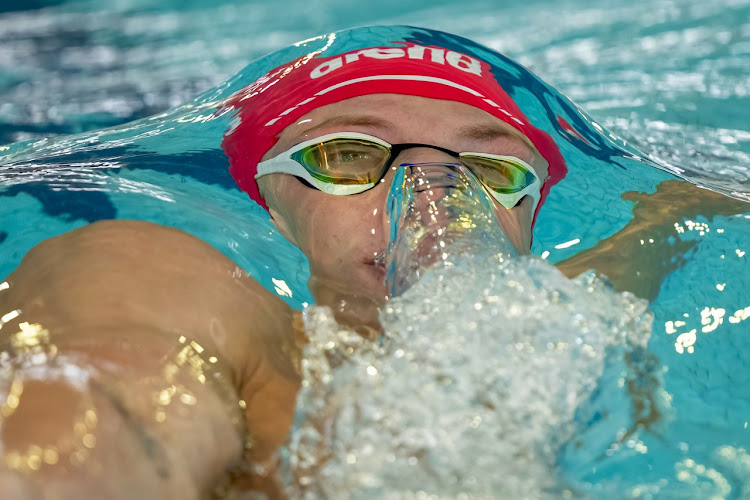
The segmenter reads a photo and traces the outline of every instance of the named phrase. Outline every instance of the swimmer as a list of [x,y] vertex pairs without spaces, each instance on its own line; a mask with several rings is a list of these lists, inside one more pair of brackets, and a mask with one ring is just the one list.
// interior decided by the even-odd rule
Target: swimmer
[[[273,481],[274,456],[291,427],[299,378],[300,347],[304,341],[298,314],[208,244],[181,231],[145,222],[119,220],[98,222],[45,241],[29,251],[0,293],[3,351],[13,355],[10,394],[3,405],[0,431],[5,467],[0,482],[2,497],[39,498],[53,493],[59,498],[197,498],[250,488],[279,496]],[[222,143],[238,185],[266,209],[279,232],[305,253],[310,263],[310,289],[318,304],[331,306],[339,320],[368,332],[378,331],[377,312],[386,299],[382,256],[388,241],[385,201],[396,166],[419,162],[463,163],[483,182],[494,201],[498,221],[519,253],[530,252],[533,224],[548,192],[567,172],[564,161],[551,137],[533,125],[493,77],[485,62],[449,47],[424,46],[406,41],[399,47],[374,46],[333,55],[313,53],[279,67],[225,103],[240,118]],[[570,277],[592,268],[612,278],[616,287],[650,298],[656,295],[662,278],[680,263],[672,258],[686,249],[667,242],[668,230],[680,216],[730,214],[747,211],[748,206],[684,182],[668,181],[652,195],[628,194],[637,203],[632,221],[620,232],[558,266]],[[647,234],[657,242],[644,253],[639,242]],[[359,166],[356,175],[349,175],[336,160]]]

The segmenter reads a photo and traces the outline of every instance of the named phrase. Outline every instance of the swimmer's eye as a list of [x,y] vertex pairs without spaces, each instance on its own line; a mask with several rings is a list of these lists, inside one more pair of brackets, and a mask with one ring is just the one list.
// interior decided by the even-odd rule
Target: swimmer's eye
[[472,170],[472,172],[492,190],[499,193],[513,193],[520,192],[535,181],[536,177],[530,167],[520,160],[512,157],[485,156],[470,153],[461,155],[461,161]]
[[337,138],[311,145],[293,154],[292,158],[303,166],[314,177],[326,183],[343,184],[369,184],[376,181],[389,157],[390,153],[388,148],[376,143],[365,140],[342,138]]
[[330,152],[323,151],[321,165],[322,167],[330,170],[334,170],[354,164],[363,163],[372,164],[372,156],[362,151],[339,151],[335,150]]

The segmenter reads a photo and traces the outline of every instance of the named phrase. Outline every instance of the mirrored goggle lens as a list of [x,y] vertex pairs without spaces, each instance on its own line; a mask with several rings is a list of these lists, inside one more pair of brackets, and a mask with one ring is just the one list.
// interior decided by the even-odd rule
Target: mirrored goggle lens
[[463,163],[490,189],[499,193],[515,193],[521,191],[533,183],[536,177],[532,171],[519,161],[507,158],[494,158],[468,154],[462,154],[460,158]]
[[389,148],[379,144],[363,140],[338,138],[311,145],[293,154],[291,158],[305,167],[312,176],[323,182],[338,184],[371,184],[377,182],[388,159],[390,154]]

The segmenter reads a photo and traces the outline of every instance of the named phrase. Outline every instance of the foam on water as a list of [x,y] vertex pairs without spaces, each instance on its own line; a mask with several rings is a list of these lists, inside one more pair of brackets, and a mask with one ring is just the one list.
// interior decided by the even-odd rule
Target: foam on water
[[[402,296],[392,300],[380,316],[386,333],[373,343],[336,324],[329,309],[311,306],[304,313],[310,344],[305,348],[303,388],[298,401],[297,422],[288,444],[284,475],[289,494],[294,498],[479,498],[558,498],[562,494],[581,496],[564,478],[555,462],[563,445],[571,440],[578,425],[576,415],[585,411],[599,382],[612,384],[605,390],[627,399],[625,379],[645,380],[643,372],[656,370],[652,357],[645,352],[653,320],[645,302],[627,293],[619,294],[591,274],[570,281],[544,260],[526,257],[502,262],[487,254],[439,263]],[[614,445],[624,429],[615,427],[607,438]]]

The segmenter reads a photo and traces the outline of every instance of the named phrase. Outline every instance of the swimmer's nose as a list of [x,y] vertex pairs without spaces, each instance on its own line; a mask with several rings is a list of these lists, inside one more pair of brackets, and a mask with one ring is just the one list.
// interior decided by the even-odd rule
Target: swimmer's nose
[[435,156],[430,156],[433,161],[402,164],[398,167],[388,195],[388,213],[390,217],[390,238],[387,255],[389,288],[392,294],[397,295],[421,274],[419,270],[424,270],[441,260],[476,249],[478,245],[489,244],[500,249],[508,249],[508,255],[512,252],[493,209],[493,201],[480,182],[467,168],[454,162],[434,161]]
[[[386,229],[391,225],[386,209],[388,193],[392,186],[396,171],[406,168],[404,164],[421,164],[428,163],[436,166],[430,167],[432,181],[429,186],[425,184],[420,184],[419,191],[430,187],[429,193],[426,191],[416,197],[415,204],[419,206],[419,212],[422,216],[431,218],[434,222],[435,218],[442,218],[443,214],[430,210],[430,205],[448,194],[448,189],[454,186],[449,177],[456,172],[447,166],[441,166],[441,164],[456,164],[458,159],[443,152],[428,148],[417,147],[403,151],[392,160],[390,168],[382,180],[382,189],[375,190],[379,199],[377,203],[383,219],[382,224]],[[382,234],[386,239],[383,244],[387,243],[388,229]],[[435,182],[439,179],[445,179],[447,184],[439,185],[443,182]],[[412,174],[411,170],[416,167],[408,167],[407,174]]]
[[406,164],[429,163],[435,163],[454,164],[458,162],[457,158],[441,151],[425,147],[415,147],[403,151],[391,161],[390,169],[383,178],[383,182],[385,186],[386,193],[390,187],[397,170]]
[[399,168],[405,168],[406,183],[412,191],[412,209],[416,211],[424,224],[448,224],[457,216],[441,201],[447,197],[455,195],[456,189],[464,189],[464,184],[459,175],[458,164],[441,162],[421,162],[417,163],[402,164]]
[[[448,190],[454,187],[455,169],[450,166],[458,164],[458,159],[446,153],[429,148],[416,147],[404,151],[394,158],[389,171],[383,179],[385,185],[383,191],[383,205],[385,205],[385,194],[390,190],[397,169],[407,168],[407,176],[418,177],[423,169],[417,165],[429,165],[430,182],[416,181],[415,186],[415,193],[424,193],[417,196],[417,204],[424,205],[424,213],[427,214],[427,205],[434,202],[448,194]],[[406,165],[415,165],[409,167]]]

